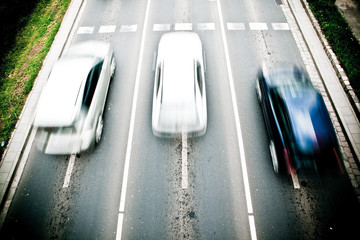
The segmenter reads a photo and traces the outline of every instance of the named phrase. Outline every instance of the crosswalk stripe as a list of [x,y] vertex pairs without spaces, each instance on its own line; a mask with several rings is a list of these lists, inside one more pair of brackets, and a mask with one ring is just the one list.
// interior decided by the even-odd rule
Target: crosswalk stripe
[[250,30],[268,30],[267,24],[266,23],[252,22],[250,24],[249,22]]
[[198,23],[198,30],[215,30],[215,24],[213,23]]
[[228,30],[245,30],[245,24],[243,23],[227,23],[227,26]]
[[272,23],[272,28],[275,30],[290,30],[289,24],[287,23]]
[[117,25],[107,25],[105,26],[100,26],[99,33],[110,33],[115,32],[116,26]]
[[82,27],[79,27],[78,32],[76,33],[81,34],[92,34],[94,30],[94,27],[86,26]]
[[[177,23],[173,24],[167,23],[161,24],[153,24],[153,32],[170,31],[173,25],[173,30],[178,31],[189,31],[193,30],[193,23]],[[229,22],[225,25],[227,26],[227,30],[232,31],[242,31],[247,29],[246,24],[242,22]],[[248,28],[253,31],[264,30],[268,30],[268,24],[261,22],[250,22]],[[197,30],[202,31],[211,31],[215,30],[215,23],[197,23]],[[290,30],[289,24],[286,22],[281,22],[279,23],[269,23],[272,27],[272,29],[277,31],[280,30]],[[99,27],[99,33],[111,33],[116,32],[117,25],[104,25]],[[138,27],[137,23],[130,25],[120,25],[120,32],[136,32]],[[77,34],[94,34],[94,26],[83,26],[78,28]]]
[[170,31],[171,27],[171,25],[169,24],[154,24],[153,27],[153,31]]
[[188,30],[191,31],[192,29],[192,23],[176,23],[174,29],[174,30],[179,31],[184,31]]
[[134,25],[121,25],[120,32],[135,32],[137,31],[137,27],[138,25],[136,24],[132,24]]

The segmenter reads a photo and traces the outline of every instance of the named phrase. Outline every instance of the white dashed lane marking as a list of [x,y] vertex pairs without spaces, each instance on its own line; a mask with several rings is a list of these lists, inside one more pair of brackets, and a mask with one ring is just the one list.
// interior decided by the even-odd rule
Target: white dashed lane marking
[[171,27],[171,25],[169,24],[154,24],[153,27],[153,31],[170,31]]
[[249,22],[250,30],[268,30],[267,24],[265,23],[251,22],[250,24]]
[[63,185],[63,188],[65,188],[69,187],[72,173],[75,162],[76,156],[77,155],[74,154],[70,155],[70,156],[67,169]]
[[290,30],[289,24],[287,23],[272,23],[272,28],[275,30]]
[[94,31],[94,27],[90,26],[85,26],[83,27],[79,27],[78,32],[76,33],[81,34],[92,34]]
[[191,31],[192,29],[192,23],[176,23],[174,29],[176,31]]
[[207,30],[215,30],[215,24],[213,23],[198,23],[198,30],[204,30],[202,31]]
[[117,25],[109,25],[105,26],[101,26],[99,30],[99,33],[111,33],[115,32],[116,26]]
[[245,30],[245,24],[243,23],[227,23],[227,29],[230,30]]
[[187,134],[183,133],[182,136],[182,185],[182,189],[187,189],[189,184],[188,183],[188,160],[187,156],[188,150],[187,138]]
[[[269,30],[269,26],[271,26],[271,29],[277,31],[286,30],[286,31],[290,30],[289,24],[285,22],[281,23],[273,23],[251,22],[247,24],[242,22],[228,22],[226,24],[227,30],[232,31],[243,31],[247,30],[256,31],[264,31]],[[193,23],[177,23],[173,24],[167,23],[163,23],[161,24],[153,24],[153,31],[155,32],[172,31],[170,30],[179,31],[193,31]],[[212,31],[216,30],[215,23],[197,23],[196,29],[200,31]],[[131,32],[137,32],[138,24],[133,24],[131,25],[120,25],[120,33]],[[112,33],[116,32],[117,25],[105,25],[100,27],[98,33]],[[77,34],[94,34],[94,26],[83,26],[78,29]]]
[[132,24],[134,25],[121,25],[120,32],[136,32],[137,30],[138,25],[136,24]]

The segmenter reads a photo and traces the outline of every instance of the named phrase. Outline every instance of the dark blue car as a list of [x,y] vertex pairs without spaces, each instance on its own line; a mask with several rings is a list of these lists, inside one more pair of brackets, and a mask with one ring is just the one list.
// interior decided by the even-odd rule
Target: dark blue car
[[317,173],[328,172],[343,173],[343,166],[340,158],[338,142],[328,111],[321,95],[312,85],[308,76],[304,70],[297,66],[287,65],[270,69],[263,67],[259,72],[256,83],[256,88],[257,94],[263,113],[270,141],[269,146],[271,156],[274,170],[277,173],[285,172],[290,173],[299,169],[312,170]]

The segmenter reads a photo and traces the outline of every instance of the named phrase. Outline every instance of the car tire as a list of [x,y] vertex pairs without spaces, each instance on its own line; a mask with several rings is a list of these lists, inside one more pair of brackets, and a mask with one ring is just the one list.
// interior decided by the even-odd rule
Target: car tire
[[269,144],[269,148],[271,156],[272,161],[273,169],[276,174],[279,174],[280,172],[280,166],[278,158],[276,151],[276,148],[274,142],[271,140]]
[[260,86],[259,79],[257,79],[256,82],[256,90],[258,101],[261,102],[262,100],[262,96]]
[[103,119],[101,114],[98,118],[98,119],[95,131],[95,144],[98,144],[100,141],[102,136],[103,130]]
[[116,68],[115,57],[113,56],[111,60],[110,67],[111,75],[111,77],[112,79],[115,73]]

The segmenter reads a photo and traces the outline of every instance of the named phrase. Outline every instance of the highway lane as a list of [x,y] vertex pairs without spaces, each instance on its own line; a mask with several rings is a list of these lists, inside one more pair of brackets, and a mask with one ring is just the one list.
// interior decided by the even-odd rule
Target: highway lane
[[[151,239],[185,237],[191,239],[216,239],[220,238],[241,239],[250,239],[249,215],[254,215],[257,239],[307,239],[311,238],[324,239],[334,236],[350,234],[354,225],[349,219],[357,213],[350,182],[330,182],[320,183],[303,179],[300,190],[294,189],[290,178],[275,176],[272,170],[265,128],[254,90],[255,75],[262,60],[272,63],[284,60],[302,63],[301,56],[289,30],[273,30],[271,23],[285,23],[286,19],[276,1],[221,1],[223,19],[229,52],[225,51],[220,25],[218,3],[214,1],[151,1],[146,33],[142,35],[147,1],[112,1],[104,2],[88,0],[78,27],[78,31],[94,27],[91,34],[76,34],[72,43],[90,39],[106,40],[113,43],[117,64],[117,70],[110,87],[106,109],[104,135],[101,143],[92,154],[83,154],[76,159],[69,187],[62,189],[69,157],[63,156],[45,156],[33,148],[7,219],[4,232],[14,236],[33,236],[39,238],[114,239],[118,230],[119,203],[123,184],[123,177],[136,76],[142,37],[145,37],[143,58],[140,76],[125,207],[122,228],[122,239],[146,238]],[[154,72],[153,67],[154,56],[161,34],[182,26],[177,23],[191,23],[192,31],[199,32],[206,54],[206,82],[208,102],[208,129],[205,136],[187,140],[188,179],[189,183],[188,189],[182,189],[182,154],[184,143],[181,138],[172,140],[156,138],[151,132],[151,108]],[[240,155],[226,62],[226,54],[229,54],[238,106],[253,208],[253,214],[248,213]],[[255,31],[249,26],[251,22],[266,23],[267,31]],[[227,23],[244,23],[245,30],[229,30]],[[116,26],[116,32],[98,33],[103,26]],[[198,23],[214,23],[203,25]]]
[[[68,156],[59,156],[55,157],[44,155],[34,150],[29,158],[25,172],[12,205],[14,212],[10,210],[8,220],[4,227],[9,235],[20,236],[33,236],[37,238],[64,238],[71,235],[74,239],[95,237],[102,239],[114,238],[116,229],[118,203],[120,195],[123,168],[133,92],[134,92],[134,82],[139,51],[140,37],[139,32],[125,32],[121,34],[80,34],[77,30],[71,43],[94,39],[113,42],[117,66],[117,70],[110,86],[104,118],[104,128],[103,139],[92,154],[81,154],[75,161],[69,188],[62,189],[68,162]],[[141,2],[133,3],[122,3],[122,1],[103,2],[95,1],[87,1],[79,26],[93,26],[97,33],[102,24],[112,24],[116,25],[137,23],[145,14],[139,10],[144,7]],[[29,204],[21,197],[29,192],[39,200],[42,194],[46,194],[42,200],[45,204],[38,204],[36,200],[32,201],[29,209],[33,209],[31,215],[24,214],[28,218],[22,221],[22,210]],[[23,226],[27,231],[17,231],[19,225]],[[37,174],[40,168],[45,174]],[[31,229],[39,229],[38,233]],[[23,189],[28,190],[23,193]]]
[[[226,137],[234,134],[234,119],[226,117],[231,114],[231,99],[225,94],[221,96],[224,91],[228,91],[228,83],[226,77],[226,68],[220,35],[214,31],[208,31],[198,31],[203,42],[206,55],[206,82],[209,108],[208,112],[209,124],[206,136],[188,141],[188,147],[189,179],[190,185],[188,189],[182,190],[181,185],[181,160],[182,140],[178,139],[172,141],[155,138],[151,132],[151,106],[153,83],[153,75],[149,66],[144,65],[144,71],[138,96],[143,96],[139,104],[137,112],[137,120],[134,135],[134,142],[132,155],[123,232],[124,239],[128,239],[144,237],[155,238],[178,238],[184,235],[190,238],[196,238],[203,237],[201,227],[205,225],[211,228],[211,235],[217,234],[226,238],[236,238],[238,230],[243,229],[244,234],[249,235],[249,228],[240,224],[240,219],[246,223],[247,215],[239,216],[247,210],[243,209],[247,204],[239,204],[235,209],[225,199],[232,199],[230,179],[227,173],[229,166],[222,161],[236,151],[236,141],[228,142]],[[192,23],[193,30],[197,31],[198,23],[214,22],[218,25],[216,5],[206,1],[199,3],[185,4],[181,5],[179,1],[170,2],[164,1],[162,2],[153,2],[152,9],[174,9],[166,11],[156,11],[157,15],[150,16],[149,25],[159,23]],[[194,182],[196,179],[205,177],[209,172],[196,174],[198,169],[203,170],[209,163],[213,164],[214,169],[212,170],[214,183],[211,188],[204,192],[199,190]],[[143,59],[151,59],[153,50],[156,50],[158,41],[162,33],[152,33],[146,41],[153,42]],[[205,13],[213,12],[215,17],[200,18],[201,14],[194,13],[193,7],[200,9]],[[234,214],[238,216],[239,222],[233,224]],[[191,18],[195,15],[199,17],[198,22]],[[167,18],[168,12],[175,12],[175,14]],[[224,126],[229,126],[227,132],[223,131]],[[244,195],[244,191],[240,190],[239,195]],[[217,203],[217,207],[213,208],[209,207]],[[245,198],[241,197],[243,203]],[[177,5],[181,10],[176,9]],[[202,195],[200,199],[196,197]]]

